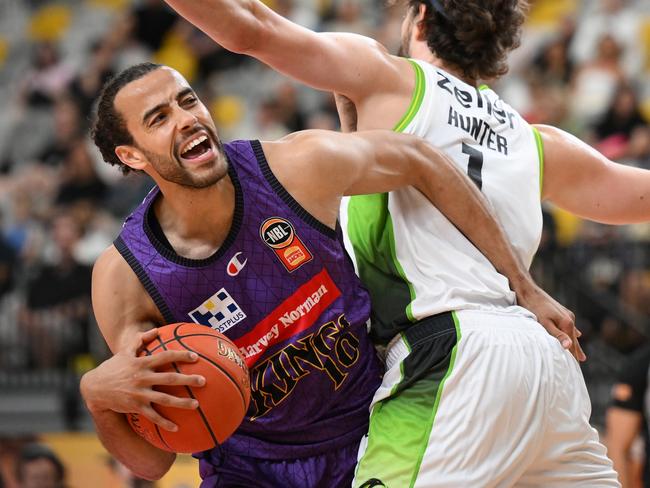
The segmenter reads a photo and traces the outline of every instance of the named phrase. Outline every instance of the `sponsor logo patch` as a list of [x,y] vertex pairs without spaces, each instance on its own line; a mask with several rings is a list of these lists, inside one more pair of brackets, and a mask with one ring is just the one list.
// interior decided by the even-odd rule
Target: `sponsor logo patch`
[[248,260],[246,258],[242,263],[239,259],[239,256],[242,255],[242,252],[237,252],[229,262],[227,266],[227,274],[232,277],[237,276],[243,270],[246,265]]
[[285,219],[277,217],[266,219],[260,228],[260,236],[266,244],[276,255],[287,270],[287,271],[292,272],[313,259],[313,256],[295,232],[294,228],[290,222]]
[[197,308],[188,314],[195,323],[203,325],[207,325],[220,332],[223,333],[242,321],[248,317],[226,290],[222,288]]
[[251,331],[245,335],[234,341],[239,348],[248,366],[252,366],[268,348],[302,332],[312,326],[320,316],[341,294],[325,268],[322,271],[302,286],[274,310]]

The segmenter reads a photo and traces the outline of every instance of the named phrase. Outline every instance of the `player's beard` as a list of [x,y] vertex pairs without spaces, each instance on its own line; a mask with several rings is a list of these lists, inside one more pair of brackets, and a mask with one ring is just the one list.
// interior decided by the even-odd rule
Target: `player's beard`
[[162,179],[188,188],[197,189],[201,189],[209,187],[215,184],[223,178],[228,173],[228,162],[221,142],[211,128],[203,126],[202,129],[206,130],[210,137],[215,156],[215,160],[207,164],[211,167],[202,169],[198,175],[196,171],[191,171],[185,168],[179,155],[179,143],[175,144],[173,153],[173,157],[152,152],[143,148],[139,148],[145,155],[153,167]]

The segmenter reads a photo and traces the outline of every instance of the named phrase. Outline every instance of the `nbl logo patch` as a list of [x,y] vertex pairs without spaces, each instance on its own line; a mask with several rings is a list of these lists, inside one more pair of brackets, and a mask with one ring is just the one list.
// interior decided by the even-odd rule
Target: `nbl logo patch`
[[207,325],[220,332],[224,333],[235,325],[246,319],[246,315],[226,290],[223,287],[205,302],[188,314],[195,323],[203,325]]
[[308,249],[297,235],[291,223],[285,219],[277,217],[273,217],[264,221],[260,229],[260,236],[264,241],[268,247],[272,249],[289,273],[294,271],[303,265],[311,261],[313,257]]

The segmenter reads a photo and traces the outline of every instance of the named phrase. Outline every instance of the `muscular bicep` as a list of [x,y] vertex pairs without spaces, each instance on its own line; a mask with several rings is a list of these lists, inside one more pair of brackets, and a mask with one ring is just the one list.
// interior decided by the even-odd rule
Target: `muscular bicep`
[[357,101],[368,96],[373,92],[399,92],[399,87],[405,84],[402,65],[407,61],[391,56],[379,42],[360,35],[345,33],[317,33],[282,19],[279,34],[270,38],[268,43],[262,43],[251,47],[248,53],[278,71],[314,88],[343,94]]
[[565,132],[549,126],[538,126],[544,146],[544,165],[543,196],[562,208],[581,217],[607,224],[622,224],[643,222],[650,220],[650,171],[619,164],[611,161],[585,143]]
[[93,268],[92,285],[92,301],[94,313],[101,332],[112,352],[116,352],[126,345],[132,342],[131,338],[138,333],[151,328],[155,324],[163,324],[162,318],[155,305],[129,266],[115,248],[111,246],[100,257]]

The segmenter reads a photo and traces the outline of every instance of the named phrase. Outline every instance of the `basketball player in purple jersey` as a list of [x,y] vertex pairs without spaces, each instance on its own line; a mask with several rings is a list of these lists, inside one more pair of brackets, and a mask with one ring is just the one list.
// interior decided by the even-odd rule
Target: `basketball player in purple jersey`
[[509,246],[474,185],[438,151],[419,139],[383,131],[353,134],[313,131],[294,134],[275,142],[239,141],[222,145],[208,112],[184,79],[170,68],[145,63],[128,69],[107,84],[100,99],[94,137],[106,161],[125,170],[146,172],[158,185],[126,221],[121,234],[95,265],[93,276],[93,304],[98,324],[114,356],[83,377],[80,387],[106,449],[138,475],[151,480],[162,477],[176,457],[149,444],[132,431],[122,413],[138,412],[168,431],[177,427],[154,410],[154,404],[190,409],[199,407],[194,400],[177,398],[153,390],[155,384],[204,385],[206,377],[155,373],[155,367],[174,361],[194,361],[190,352],[165,352],[152,358],[137,358],[137,350],[157,333],[151,328],[173,322],[195,322],[222,331],[238,345],[251,370],[252,406],[239,430],[225,444],[198,455],[203,486],[334,487],[351,485],[360,440],[367,430],[369,403],[381,380],[382,370],[365,330],[371,306],[343,247],[336,221],[342,195],[392,190],[405,185],[414,185],[490,257],[528,306],[557,323],[572,326],[571,314],[535,286]]

